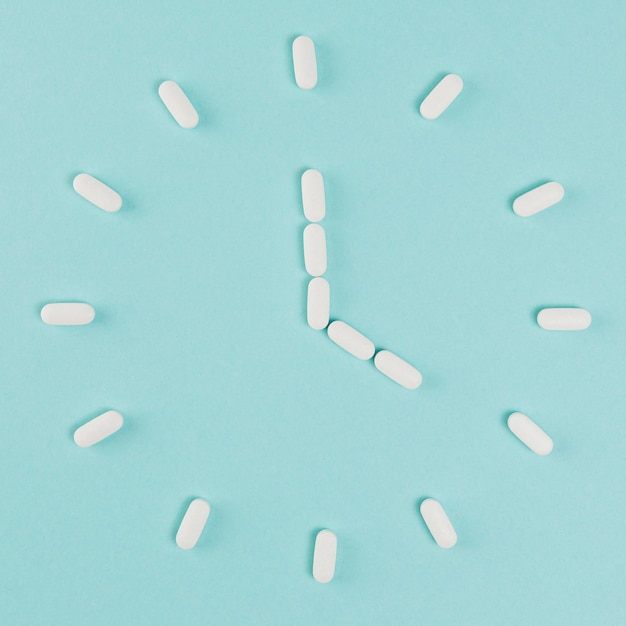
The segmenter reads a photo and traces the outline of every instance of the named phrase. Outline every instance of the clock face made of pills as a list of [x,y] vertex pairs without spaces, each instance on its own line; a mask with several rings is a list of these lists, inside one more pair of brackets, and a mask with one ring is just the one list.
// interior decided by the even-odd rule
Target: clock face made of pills
[[[625,510],[616,486],[623,475],[624,229],[619,181],[624,157],[623,87],[612,80],[625,67],[618,13],[557,3],[553,6],[421,5],[338,7],[273,4],[271,12],[251,4],[244,10],[193,3],[180,7],[68,5],[61,11],[43,4],[7,9],[3,184],[4,199],[3,484],[3,588],[0,615],[4,624],[218,623],[379,624],[578,624],[623,622],[623,543],[618,538]],[[333,343],[328,332],[307,325],[311,279],[305,268],[303,232],[311,224],[324,229],[331,321],[345,322],[381,350],[395,354],[421,374],[417,388],[409,390]],[[318,81],[311,89],[299,89],[294,74],[293,40],[304,32],[314,45]],[[158,94],[164,81],[176,81],[199,116],[194,128],[179,127]],[[514,199],[551,181],[563,186],[562,200],[525,218],[513,211]],[[463,79],[455,100],[435,119],[420,106],[448,74]],[[577,332],[547,331],[537,323],[543,309],[576,309],[572,323],[590,327]],[[108,214],[75,193],[94,194],[90,174],[120,195],[122,207]],[[68,313],[45,305],[76,302],[93,307],[94,320],[82,326],[50,326]],[[321,173],[325,217],[306,219],[306,194],[319,210],[319,178],[308,188],[302,175],[311,170]],[[101,414],[116,433],[90,447],[86,424]],[[89,307],[71,312],[88,321]]]

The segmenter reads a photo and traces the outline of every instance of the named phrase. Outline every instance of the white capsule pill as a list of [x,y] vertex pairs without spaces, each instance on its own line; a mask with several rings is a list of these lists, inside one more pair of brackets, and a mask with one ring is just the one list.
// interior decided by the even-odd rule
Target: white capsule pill
[[512,433],[534,452],[539,455],[547,455],[553,450],[553,441],[539,426],[523,413],[517,412],[513,412],[509,417],[507,421],[508,426]]
[[94,418],[77,429],[74,434],[74,440],[77,445],[82,448],[90,447],[117,432],[122,426],[124,422],[123,416],[118,411],[110,410]]
[[328,281],[321,277],[317,277],[310,280],[308,287],[307,302],[307,321],[310,327],[315,330],[321,330],[327,327],[329,322],[330,308],[330,289]]
[[312,169],[308,169],[303,174],[301,178],[302,199],[304,214],[307,219],[312,222],[320,222],[325,216],[326,207],[325,204],[325,194],[323,176],[318,170]]
[[537,316],[537,322],[540,327],[546,330],[556,330],[560,331],[577,330],[583,330],[589,327],[592,321],[591,314],[587,310],[580,308],[547,308],[541,310]]
[[373,342],[355,329],[342,321],[333,321],[328,327],[327,332],[330,339],[345,350],[357,358],[363,360],[371,359],[374,355],[375,349]]
[[317,69],[315,47],[312,39],[306,36],[299,36],[294,41],[292,47],[294,71],[296,83],[300,88],[308,90],[316,86],[317,82]]
[[176,536],[176,543],[180,549],[187,550],[193,548],[197,543],[204,529],[210,513],[210,504],[205,500],[201,498],[196,498],[190,504],[182,520]]
[[322,530],[317,534],[315,542],[313,561],[313,576],[316,581],[322,583],[328,583],[333,579],[335,571],[337,546],[337,537],[331,530]]
[[197,112],[191,102],[178,84],[173,81],[169,80],[164,82],[159,86],[158,93],[161,99],[172,116],[179,125],[184,128],[189,129],[196,127],[199,121],[199,117]]
[[96,206],[107,212],[116,212],[122,207],[122,198],[118,193],[108,186],[92,176],[85,173],[80,173],[73,180],[73,188],[78,194]]
[[563,199],[565,191],[562,185],[557,182],[548,182],[537,187],[523,194],[515,199],[513,203],[513,210],[518,216],[525,217],[531,216],[548,208],[559,202]]
[[420,512],[428,528],[437,544],[442,548],[452,548],[457,542],[457,535],[450,521],[441,504],[432,498],[428,498],[423,501],[420,506]]
[[374,361],[376,368],[381,372],[402,386],[408,389],[416,389],[422,384],[422,377],[420,372],[410,364],[391,352],[386,350],[381,350],[376,355]]
[[326,272],[327,268],[327,257],[325,232],[322,226],[315,224],[311,224],[305,227],[303,239],[304,247],[304,258],[306,271],[312,276],[320,276]]
[[437,119],[453,102],[463,89],[463,81],[460,76],[453,74],[447,74],[435,87],[422,102],[420,108],[420,113],[425,119],[432,120]]
[[91,305],[84,303],[68,303],[51,303],[44,306],[40,313],[42,321],[50,325],[85,325],[91,323],[95,317],[95,310]]

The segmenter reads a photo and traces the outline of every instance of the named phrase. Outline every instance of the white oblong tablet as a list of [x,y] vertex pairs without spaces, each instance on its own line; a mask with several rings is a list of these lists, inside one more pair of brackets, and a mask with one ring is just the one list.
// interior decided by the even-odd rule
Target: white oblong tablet
[[432,498],[428,498],[423,501],[420,506],[420,512],[428,528],[437,544],[442,548],[446,549],[454,546],[457,542],[457,535],[450,521],[441,504]]
[[375,349],[373,342],[351,326],[342,321],[333,321],[328,327],[327,332],[330,339],[345,350],[357,358],[363,360],[371,359],[374,355]]
[[44,306],[40,313],[42,321],[49,325],[85,325],[91,323],[95,317],[95,310],[91,305],[84,303],[73,303],[67,302],[65,303],[51,303]]
[[420,106],[420,113],[425,119],[432,120],[437,119],[453,102],[463,89],[463,81],[460,76],[453,74],[447,74],[435,87],[422,102]]
[[78,194],[99,208],[107,212],[117,212],[122,206],[122,198],[118,193],[108,186],[92,176],[85,173],[80,173],[73,180],[73,188]]
[[173,81],[169,80],[162,83],[158,89],[158,93],[161,99],[172,116],[179,125],[184,128],[189,129],[196,127],[199,121],[199,117],[197,112],[191,102],[178,84]]
[[534,452],[539,455],[547,455],[553,450],[553,441],[539,426],[523,413],[517,412],[513,412],[509,417],[507,421],[508,426],[512,433]]
[[74,440],[77,445],[82,448],[90,447],[108,437],[118,431],[122,426],[124,422],[123,416],[118,411],[110,410],[94,418],[76,430],[74,434]]
[[317,67],[315,49],[312,39],[306,36],[299,36],[294,41],[292,47],[294,71],[297,85],[302,89],[308,90],[316,86],[317,82]]
[[331,530],[322,530],[316,536],[313,559],[313,576],[316,581],[322,583],[328,583],[333,579],[335,571],[337,546],[337,537]]
[[586,309],[578,308],[547,308],[541,310],[537,316],[537,322],[540,327],[546,330],[556,330],[560,331],[581,330],[587,329],[590,325],[592,320],[591,315]]
[[322,226],[315,224],[311,224],[305,227],[303,236],[305,268],[308,274],[312,276],[320,276],[326,272],[327,268],[327,256],[325,232]]
[[537,187],[523,194],[515,199],[513,203],[513,210],[518,216],[525,217],[531,216],[548,208],[559,202],[563,199],[565,191],[563,186],[557,182],[548,182]]
[[325,202],[325,193],[323,177],[319,171],[314,169],[308,169],[303,174],[301,178],[302,199],[305,218],[312,222],[320,222],[325,216],[326,207]]
[[329,323],[330,307],[330,289],[328,281],[321,277],[317,277],[310,280],[308,285],[307,304],[307,321],[309,326],[315,330],[321,330],[327,327]]
[[416,389],[422,384],[422,376],[420,372],[410,364],[391,352],[386,350],[381,350],[375,355],[374,363],[377,369],[391,379],[400,385],[408,389]]
[[208,519],[210,512],[210,504],[205,500],[201,498],[196,498],[190,504],[182,520],[176,536],[176,543],[180,549],[187,550],[193,548],[197,543],[202,533]]

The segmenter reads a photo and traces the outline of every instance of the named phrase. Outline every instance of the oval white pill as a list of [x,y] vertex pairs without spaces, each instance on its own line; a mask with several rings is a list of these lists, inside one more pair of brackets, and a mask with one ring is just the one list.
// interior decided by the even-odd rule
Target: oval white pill
[[355,329],[344,322],[340,321],[334,321],[328,327],[327,332],[330,339],[345,350],[357,358],[363,360],[371,359],[374,355],[375,349],[373,342]]
[[90,447],[108,437],[116,432],[123,426],[124,420],[122,415],[118,411],[110,410],[94,418],[76,430],[74,434],[74,440],[77,445],[82,448]]
[[301,88],[308,90],[316,86],[317,82],[317,67],[315,49],[312,39],[306,36],[299,36],[294,41],[292,47],[293,61],[296,84]]
[[80,173],[73,180],[73,188],[78,194],[96,206],[107,212],[117,212],[122,206],[122,198],[118,193],[108,186],[92,176],[85,173]]
[[583,330],[589,327],[592,321],[591,314],[587,310],[580,308],[547,308],[540,311],[537,316],[537,322],[540,327],[546,330],[557,330],[561,331],[576,330]]
[[204,529],[210,513],[210,506],[208,502],[201,498],[196,498],[190,504],[182,520],[176,536],[176,543],[180,549],[187,550],[193,548],[197,543]]
[[510,415],[507,421],[508,426],[512,433],[534,452],[539,455],[547,455],[553,450],[553,441],[539,426],[523,413],[515,412]]
[[548,208],[559,202],[563,199],[565,191],[562,185],[557,182],[548,182],[537,187],[523,194],[515,199],[513,203],[513,210],[518,216],[525,217],[531,216]]
[[196,127],[199,121],[199,117],[197,112],[191,102],[178,84],[173,81],[169,80],[164,82],[159,86],[158,93],[161,99],[172,116],[179,125],[184,128],[189,129]]
[[437,544],[442,548],[446,549],[454,546],[457,542],[457,535],[450,521],[441,504],[432,498],[428,498],[423,501],[420,506],[420,512],[428,528]]
[[381,350],[376,355],[374,361],[376,368],[381,372],[402,386],[408,389],[416,389],[422,384],[422,376],[420,372],[410,364],[391,352],[386,350]]
[[460,76],[453,74],[447,74],[435,87],[422,102],[420,106],[420,114],[426,119],[433,120],[439,117],[453,102],[463,89],[463,81]]
[[337,541],[336,535],[331,530],[322,530],[317,534],[315,542],[313,561],[313,576],[316,581],[322,583],[329,583],[334,577],[336,563]]
[[303,174],[301,178],[302,200],[305,217],[311,222],[320,222],[325,216],[326,207],[325,202],[325,193],[323,177],[319,171],[314,169],[308,169]]
[[43,322],[50,325],[85,325],[91,323],[95,317],[95,310],[91,305],[84,303],[50,303],[43,307],[40,314]]
[[317,277],[310,280],[308,287],[307,302],[307,321],[310,327],[315,330],[321,330],[327,327],[329,322],[330,308],[330,289],[328,281],[321,277]]
[[306,271],[312,276],[320,276],[326,272],[327,268],[327,256],[325,232],[322,226],[315,224],[311,224],[304,228],[303,244],[304,242],[304,258]]

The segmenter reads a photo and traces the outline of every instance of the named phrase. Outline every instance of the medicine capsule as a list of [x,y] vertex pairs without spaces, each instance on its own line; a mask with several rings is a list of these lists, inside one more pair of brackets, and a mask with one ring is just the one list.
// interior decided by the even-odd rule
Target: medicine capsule
[[322,530],[317,534],[315,542],[313,561],[313,576],[316,581],[322,583],[328,583],[333,579],[335,571],[337,546],[337,537],[331,530]]
[[303,240],[305,267],[307,272],[312,276],[320,276],[326,272],[327,268],[327,257],[325,232],[322,226],[315,224],[310,224],[304,228]]
[[457,542],[457,534],[442,506],[439,502],[431,498],[423,500],[420,506],[420,512],[428,528],[437,544],[442,548],[446,549],[454,546]]
[[307,321],[310,327],[315,330],[321,330],[327,327],[329,323],[330,307],[330,289],[328,281],[321,277],[317,277],[310,280],[308,287],[307,304]]
[[90,447],[115,433],[123,426],[124,420],[123,416],[117,411],[110,410],[94,418],[77,429],[74,434],[74,440],[77,445],[82,448]]
[[360,360],[366,360],[370,359],[374,356],[375,348],[373,342],[351,326],[342,321],[333,321],[328,327],[327,332],[330,339],[345,350]]
[[73,180],[73,188],[78,194],[99,208],[107,212],[117,212],[122,206],[122,198],[118,193],[108,186],[94,177],[85,173],[80,173]]
[[410,364],[391,352],[386,350],[381,350],[376,355],[374,359],[374,364],[378,370],[400,385],[408,389],[416,389],[422,384],[422,376],[420,372]]
[[312,169],[308,169],[302,174],[301,181],[302,199],[304,214],[306,218],[311,222],[320,222],[325,216],[326,207],[325,204],[325,193],[323,176],[318,170]]
[[461,77],[455,74],[447,74],[435,87],[422,102],[420,106],[420,113],[425,119],[432,120],[436,119],[448,108],[461,92],[463,88],[463,81]]
[[546,330],[566,331],[587,329],[590,325],[592,320],[591,315],[587,310],[580,308],[547,308],[541,310],[537,316],[537,322],[540,327]]
[[199,121],[198,113],[186,95],[178,84],[173,81],[169,80],[162,83],[158,89],[158,94],[168,110],[177,123],[182,127],[186,129],[190,129],[196,127]]
[[41,311],[40,315],[43,322],[49,325],[85,325],[91,323],[95,317],[95,310],[91,305],[84,303],[51,303],[44,306]]
[[293,61],[296,84],[302,89],[309,90],[316,86],[317,82],[317,67],[315,49],[312,39],[306,36],[299,36],[294,41],[292,47]]
[[190,504],[179,527],[176,537],[176,543],[180,549],[187,550],[193,548],[197,543],[204,529],[210,513],[210,504],[205,500],[201,498],[196,498]]
[[515,199],[513,203],[513,210],[518,216],[525,217],[531,216],[548,208],[559,202],[563,199],[565,191],[562,185],[557,182],[548,182],[537,187],[523,194]]
[[553,450],[553,441],[539,426],[523,413],[515,412],[508,417],[507,424],[512,433],[534,452],[539,455],[547,455]]

